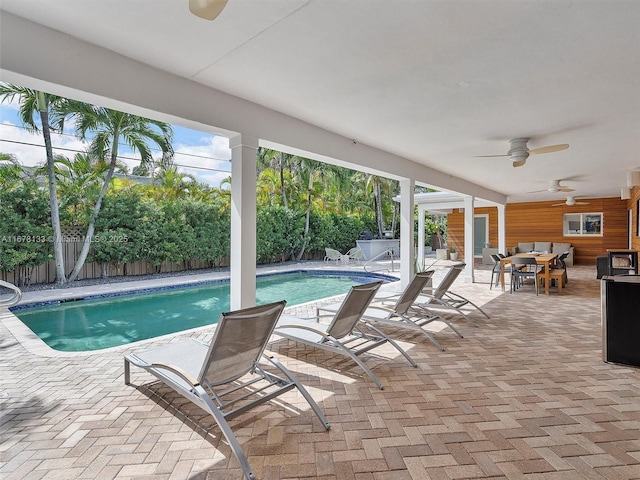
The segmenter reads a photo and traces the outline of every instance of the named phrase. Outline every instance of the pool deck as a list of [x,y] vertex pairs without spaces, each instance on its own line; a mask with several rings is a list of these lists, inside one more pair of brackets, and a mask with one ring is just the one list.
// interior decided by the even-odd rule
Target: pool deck
[[[490,267],[478,266],[474,285],[457,281],[453,290],[479,303],[491,316],[490,320],[472,313],[477,329],[454,316],[448,316],[464,334],[464,340],[436,323],[429,328],[447,349],[441,353],[420,334],[385,328],[417,362],[419,368],[411,368],[395,350],[383,345],[363,358],[381,380],[385,390],[378,390],[362,370],[344,357],[281,340],[270,343],[270,350],[303,381],[332,424],[327,433],[293,391],[281,397],[294,405],[295,410],[285,409],[281,403],[264,405],[230,423],[259,478],[284,480],[305,478],[361,480],[456,479],[640,479],[640,369],[603,363],[601,352],[600,311],[600,282],[595,279],[595,266],[569,267],[570,280],[560,297],[556,292],[536,297],[531,286],[512,294],[488,287]],[[123,356],[140,344],[80,354],[33,351],[22,332],[14,332],[7,311],[0,311],[0,479],[240,479],[242,475],[237,463],[212,420],[205,413],[154,381],[152,376],[132,368],[132,387],[123,384]],[[203,328],[144,342],[157,345],[189,337],[208,339],[212,331]],[[133,288],[168,285],[168,278],[128,283]],[[24,302],[59,295],[59,291],[25,293]],[[315,309],[315,303],[287,309],[291,313],[306,317]],[[123,287],[122,283],[99,286],[101,294]],[[342,269],[337,265],[303,263],[307,267]],[[193,281],[195,276],[173,278],[175,282]],[[436,284],[444,270],[436,270]]]

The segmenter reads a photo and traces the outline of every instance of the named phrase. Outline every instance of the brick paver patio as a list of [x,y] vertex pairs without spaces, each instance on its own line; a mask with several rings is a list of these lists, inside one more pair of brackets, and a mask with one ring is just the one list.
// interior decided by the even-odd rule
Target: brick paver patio
[[[478,329],[450,315],[466,337],[460,340],[450,329],[432,328],[446,350],[440,353],[425,337],[399,329],[387,329],[419,364],[412,369],[396,351],[385,346],[364,357],[386,388],[379,391],[362,370],[343,357],[280,340],[269,345],[285,365],[298,375],[322,408],[333,426],[327,433],[295,393],[282,397],[294,406],[286,409],[280,402],[264,406],[230,422],[254,469],[262,479],[293,479],[302,478],[376,480],[505,478],[512,479],[640,479],[640,369],[603,363],[601,350],[599,281],[595,280],[595,267],[569,267],[570,280],[563,293],[535,296],[532,286],[511,294],[488,289],[489,270],[476,270],[477,284],[456,283],[456,291],[481,303],[492,319],[474,314]],[[134,346],[87,354],[52,354],[46,349],[34,349],[22,333],[15,337],[9,314],[0,312],[0,406],[2,410],[0,460],[1,479],[242,479],[242,472],[211,418],[139,369],[132,369],[133,387],[123,384],[123,358]],[[304,315],[311,307],[290,309]],[[204,330],[189,334],[206,339]],[[174,341],[185,334],[154,342]]]

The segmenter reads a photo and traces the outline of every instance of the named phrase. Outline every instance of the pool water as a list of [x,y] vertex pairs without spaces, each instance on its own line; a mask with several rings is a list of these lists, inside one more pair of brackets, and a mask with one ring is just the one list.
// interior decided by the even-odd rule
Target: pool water
[[[203,326],[217,323],[221,313],[230,310],[230,287],[227,281],[188,287],[164,289],[148,292],[60,302],[39,306],[22,306],[11,308],[14,314],[51,348],[65,352],[99,350]],[[394,280],[390,277],[360,273],[322,274],[306,271],[260,276],[257,280],[257,305],[285,299],[290,306],[345,293],[355,284],[367,283],[379,279]]]

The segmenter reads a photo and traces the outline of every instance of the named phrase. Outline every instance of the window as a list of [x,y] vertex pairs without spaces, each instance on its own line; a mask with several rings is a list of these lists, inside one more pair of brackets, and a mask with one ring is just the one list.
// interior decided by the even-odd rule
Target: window
[[575,214],[564,214],[563,221],[563,235],[567,236],[578,235],[603,235],[603,213],[577,213]]

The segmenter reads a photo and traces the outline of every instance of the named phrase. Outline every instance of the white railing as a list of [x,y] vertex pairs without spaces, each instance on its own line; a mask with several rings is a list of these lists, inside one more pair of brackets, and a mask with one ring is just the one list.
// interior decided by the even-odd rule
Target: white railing
[[[9,307],[17,304],[21,300],[22,296],[22,291],[16,286],[10,283],[0,280],[0,306],[5,307]],[[8,297],[4,294],[3,289],[7,289],[11,291]]]
[[[364,265],[364,270],[368,272],[387,271],[395,272],[395,257],[394,253],[392,249],[387,249],[380,253],[374,257],[366,261]],[[369,268],[376,262],[380,263],[383,257],[390,259],[390,269],[386,267],[382,268],[374,269]]]

